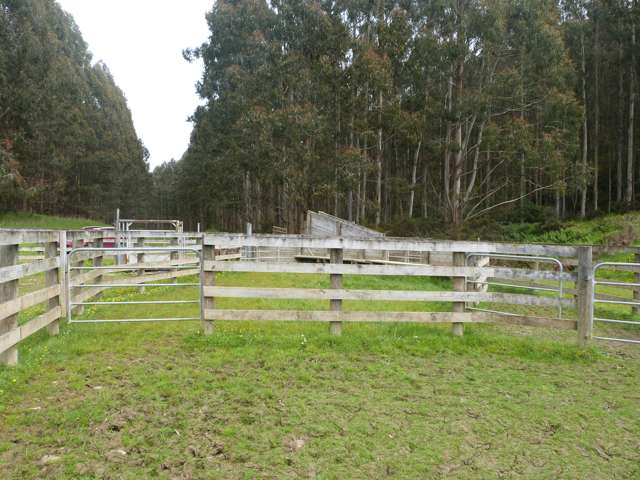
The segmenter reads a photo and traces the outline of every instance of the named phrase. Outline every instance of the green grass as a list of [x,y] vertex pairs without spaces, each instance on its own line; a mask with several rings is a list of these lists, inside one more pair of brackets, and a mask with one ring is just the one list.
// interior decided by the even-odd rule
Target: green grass
[[68,230],[80,229],[87,226],[105,226],[103,221],[81,218],[63,217],[17,212],[0,214],[0,228],[14,228],[37,229]]
[[547,225],[535,223],[526,223],[522,224],[516,223],[502,227],[501,230],[506,239],[519,242],[565,244],[602,245],[614,245],[612,246],[631,244],[640,245],[640,212],[631,212],[626,214],[615,214],[603,216],[587,220],[573,220],[565,222],[558,226],[554,225],[549,230]]
[[[356,478],[637,478],[640,464],[640,352],[634,348],[600,346],[581,349],[575,346],[575,333],[481,325],[468,325],[463,338],[452,337],[449,326],[347,324],[341,337],[330,337],[326,324],[275,322],[217,322],[214,336],[201,336],[198,322],[65,326],[59,338],[47,338],[44,332],[23,343],[19,367],[0,370],[0,478],[310,478],[333,479]],[[218,274],[218,285],[327,287],[326,275]],[[410,277],[371,278],[344,276],[349,288],[449,289],[448,281]],[[197,289],[187,287],[178,295],[175,289],[160,286],[140,293],[115,289],[104,293],[103,299],[142,299],[197,298]],[[309,302],[218,299],[218,308],[327,308],[327,302]],[[126,313],[131,316],[192,315],[188,308],[135,306]],[[119,316],[118,307],[88,307],[82,318]],[[410,310],[447,310],[447,303],[410,303]],[[398,302],[376,302],[375,309],[398,310]],[[345,302],[345,309],[374,308],[362,302]]]
[[[585,349],[575,346],[575,332],[494,325],[467,325],[462,339],[451,336],[450,325],[346,324],[341,337],[329,336],[327,324],[300,322],[217,322],[213,337],[201,336],[198,321],[146,324],[64,325],[60,337],[50,338],[42,331],[20,344],[20,366],[10,369],[0,367],[0,479],[176,478],[273,479],[316,478],[320,479],[383,478],[439,479],[640,478],[640,347],[597,343]],[[218,273],[215,284],[225,286],[328,288],[328,275]],[[450,280],[437,278],[344,276],[346,289],[451,290]],[[196,306],[90,307],[79,318],[197,316]],[[198,299],[197,288],[110,289],[101,296],[105,300]],[[311,301],[216,298],[216,308],[327,309],[329,302]],[[343,302],[345,310],[418,311],[450,311],[451,305],[445,302]],[[599,306],[597,311],[613,318],[632,318],[628,306]],[[42,274],[20,281],[21,293],[41,288]],[[42,305],[20,314],[21,324],[41,312]],[[603,271],[605,277],[629,281],[630,273]],[[630,291],[600,286],[598,292],[626,296]],[[534,292],[520,289],[491,288],[496,291]]]

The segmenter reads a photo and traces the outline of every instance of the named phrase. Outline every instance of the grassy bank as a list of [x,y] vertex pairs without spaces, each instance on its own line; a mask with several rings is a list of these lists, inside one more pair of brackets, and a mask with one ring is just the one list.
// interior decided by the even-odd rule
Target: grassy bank
[[80,229],[87,226],[100,226],[105,225],[103,221],[83,218],[62,217],[45,215],[24,213],[17,212],[11,213],[0,213],[0,228],[46,229],[61,230],[69,230]]

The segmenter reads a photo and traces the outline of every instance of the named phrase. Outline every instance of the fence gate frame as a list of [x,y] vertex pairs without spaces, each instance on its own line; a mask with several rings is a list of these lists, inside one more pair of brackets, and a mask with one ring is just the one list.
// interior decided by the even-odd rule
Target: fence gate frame
[[[557,289],[550,285],[549,287],[525,285],[511,284],[493,281],[489,278],[482,278],[466,277],[466,286],[473,285],[497,286],[527,290],[540,291],[555,292],[557,301],[557,319],[563,320],[563,305],[562,301],[565,293],[564,279],[561,277],[557,280],[558,284]],[[495,253],[478,253],[474,252],[465,254],[465,266],[469,266],[469,260],[474,257],[492,259],[491,258],[523,262],[546,263],[556,265],[560,274],[564,275],[564,264],[557,258],[549,256],[522,255]],[[481,312],[492,313],[509,316],[517,316],[519,315],[508,312],[480,308],[467,305],[467,309]]]
[[[202,253],[198,248],[185,247],[79,247],[70,249],[66,254],[65,269],[66,312],[68,324],[93,323],[130,323],[180,321],[204,321],[203,294],[203,283],[204,269]],[[73,309],[80,306],[91,305],[109,306],[114,305],[165,305],[168,304],[199,304],[199,317],[142,318],[120,319],[73,319]],[[178,271],[187,269],[194,270],[193,264],[168,265],[159,264],[154,266],[147,263],[136,263],[118,264],[110,266],[96,265],[88,266],[82,265],[74,266],[72,255],[82,253],[111,253],[117,256],[128,253],[144,254],[149,253],[165,253],[169,255],[173,253],[193,253],[196,257],[192,263],[198,263],[198,283],[177,283]],[[112,288],[159,287],[169,287],[180,288],[198,286],[199,300],[183,300],[115,301],[110,302],[92,301],[73,302],[72,289],[87,288],[107,289]],[[71,271],[81,271],[102,270],[114,272],[120,270],[124,272],[134,270],[139,271],[152,270],[155,269],[163,269],[176,271],[175,281],[171,283],[105,283],[99,282],[74,284]],[[75,262],[84,262],[82,258]]]
[[[613,319],[600,317],[595,317],[595,307],[597,303],[603,304],[624,305],[640,308],[640,299],[636,299],[633,295],[631,300],[615,299],[598,299],[596,293],[596,285],[606,285],[616,287],[627,287],[635,291],[640,288],[640,263],[630,262],[604,262],[600,262],[594,265],[592,278],[593,286],[593,298],[592,300],[593,310],[591,331],[596,322],[624,325],[634,325],[640,327],[640,322],[632,320]],[[602,280],[596,280],[596,274],[598,269],[608,267],[634,267],[639,269],[635,276],[636,280],[631,282],[626,282]],[[591,338],[599,340],[612,341],[635,344],[640,344],[640,340],[597,336],[592,334]]]

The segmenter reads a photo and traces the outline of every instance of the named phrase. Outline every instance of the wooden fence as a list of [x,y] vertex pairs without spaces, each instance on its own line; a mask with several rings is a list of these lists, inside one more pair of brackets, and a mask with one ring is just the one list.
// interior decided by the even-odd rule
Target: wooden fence
[[[591,336],[593,320],[593,248],[588,247],[429,240],[405,238],[355,238],[331,236],[209,234],[149,231],[127,231],[122,241],[133,247],[166,246],[202,248],[203,285],[201,291],[204,314],[203,328],[206,334],[213,333],[215,320],[318,321],[329,323],[332,334],[341,334],[343,322],[388,322],[451,323],[454,335],[463,335],[465,323],[501,323],[558,328],[577,331],[578,342],[583,345]],[[67,249],[87,246],[100,247],[104,241],[113,237],[113,232],[77,231],[0,230],[0,364],[15,364],[18,359],[18,343],[46,327],[50,335],[57,335],[66,304],[64,275]],[[73,270],[69,283],[72,303],[81,303],[99,295],[111,285],[124,284],[136,285],[200,273],[197,268],[186,268],[191,259],[181,258],[179,252],[139,253],[117,259],[104,251],[77,252],[72,258],[76,266],[89,265],[94,268]],[[328,275],[331,288],[280,288],[232,287],[215,285],[218,272],[253,272]],[[450,278],[451,291],[366,290],[344,288],[343,275],[398,276],[416,276]],[[216,297],[310,300],[327,301],[327,310],[245,310],[216,308]],[[343,302],[351,300],[415,302],[452,302],[450,312],[400,311],[352,311],[343,309]],[[263,249],[278,252],[315,251],[320,258],[312,263],[292,256],[257,259],[255,253]],[[529,287],[548,291],[550,282],[566,283],[560,295],[530,293]],[[489,291],[485,286],[489,284],[526,287],[525,292]],[[423,260],[432,255],[445,255],[452,259],[449,265],[433,265]],[[399,260],[378,260],[390,257],[389,252],[414,252]],[[374,258],[357,262],[358,252],[374,252]],[[541,266],[540,258],[554,259],[560,266]],[[507,307],[503,312],[487,308],[477,309],[478,304]],[[542,314],[522,312],[526,308],[538,308]],[[553,313],[559,307],[570,315],[557,316]],[[122,278],[130,262],[132,271]],[[640,297],[640,289],[635,289],[636,298]]]
[[[342,322],[386,322],[451,323],[454,335],[463,335],[465,322],[498,322],[552,327],[577,330],[579,344],[586,342],[590,334],[592,307],[592,247],[584,247],[473,242],[439,241],[399,238],[361,238],[266,235],[205,234],[203,238],[204,302],[205,331],[212,332],[215,320],[256,320],[329,321],[332,334],[340,334]],[[331,289],[229,287],[217,286],[215,280],[217,272],[256,272],[330,275]],[[448,277],[452,279],[452,292],[434,291],[354,290],[343,288],[342,277],[346,274],[351,275]],[[467,290],[468,281],[486,278],[532,282],[560,281],[575,283],[575,298],[552,298],[536,295]],[[264,248],[290,250],[307,249],[327,252],[329,263],[263,262],[247,260],[238,262],[223,262],[216,258],[215,250],[244,248],[259,249]],[[215,308],[215,297],[322,300],[329,300],[329,310],[316,311],[298,310],[232,310]],[[344,263],[344,251],[375,251],[382,255],[390,251],[449,254],[453,260],[452,265],[435,265],[393,262]],[[396,312],[342,311],[342,300],[397,301],[430,302],[439,301],[452,302],[452,312]],[[574,259],[578,266],[574,272],[542,270],[535,259],[531,259],[531,266],[520,268],[508,266],[493,266],[488,262],[477,262],[472,266],[466,265],[469,254],[484,256],[495,254],[521,256],[525,260],[530,256]],[[496,304],[576,308],[578,320],[567,320],[559,318],[467,310],[467,303],[488,302]]]

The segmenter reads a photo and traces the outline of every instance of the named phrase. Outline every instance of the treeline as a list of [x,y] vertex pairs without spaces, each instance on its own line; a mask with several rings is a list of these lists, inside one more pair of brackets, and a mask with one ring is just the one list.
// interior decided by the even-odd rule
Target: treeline
[[638,169],[634,164],[637,129],[634,111],[638,87],[636,25],[639,12],[635,1],[480,0],[388,1],[218,0],[207,18],[211,33],[208,43],[184,53],[188,59],[201,58],[206,66],[197,91],[206,103],[195,112],[190,147],[182,159],[156,169],[156,206],[166,216],[177,216],[225,230],[237,230],[248,220],[260,231],[280,224],[299,231],[305,209],[323,210],[364,224],[383,225],[403,219],[433,219],[457,227],[486,215],[510,213],[515,221],[534,209],[539,216],[564,217],[632,208],[637,200]]
[[64,12],[54,0],[0,0],[0,210],[21,210],[111,219],[116,206],[134,214],[147,207],[146,197],[153,183],[147,165],[148,153],[136,134],[125,98],[103,63],[92,65],[87,46],[71,16]]

